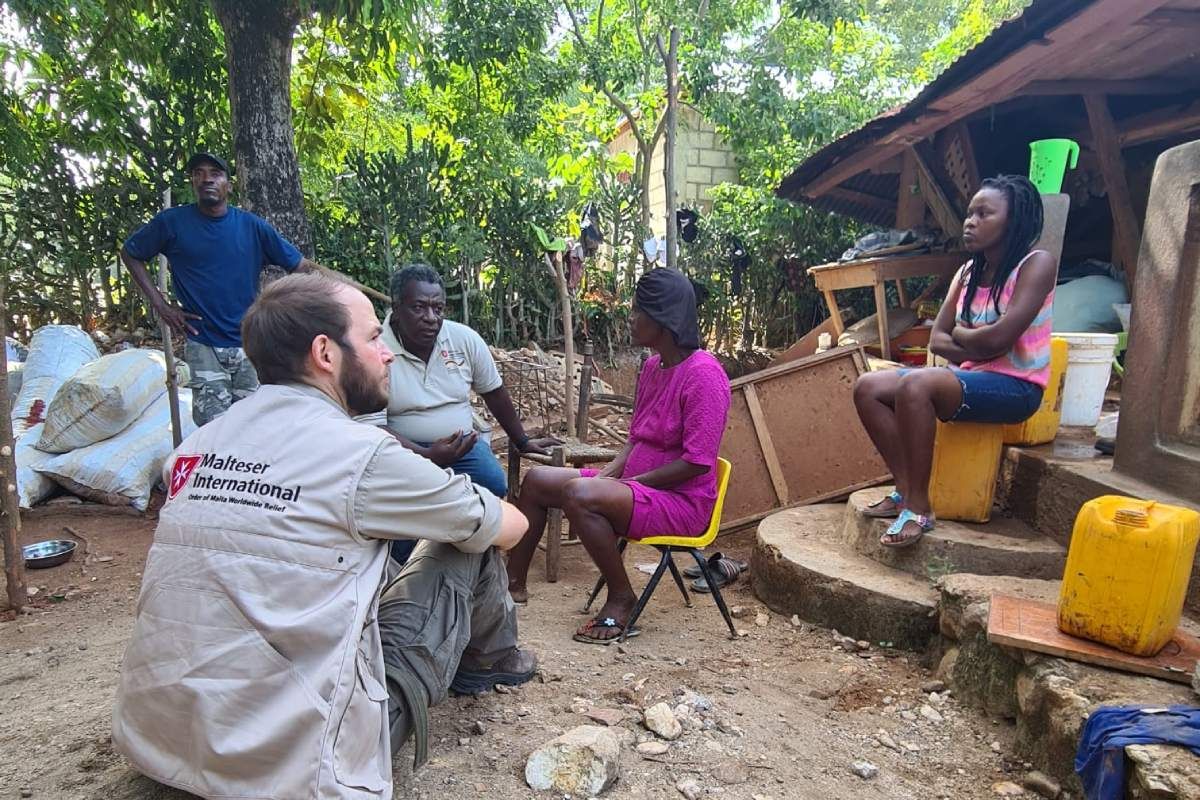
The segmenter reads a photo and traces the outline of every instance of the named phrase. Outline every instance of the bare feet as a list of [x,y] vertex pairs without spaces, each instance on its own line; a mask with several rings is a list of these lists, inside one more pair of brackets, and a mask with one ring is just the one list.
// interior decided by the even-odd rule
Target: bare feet
[[510,596],[511,596],[514,603],[518,605],[527,605],[529,596],[528,591],[522,586],[518,586],[510,582],[509,589]]

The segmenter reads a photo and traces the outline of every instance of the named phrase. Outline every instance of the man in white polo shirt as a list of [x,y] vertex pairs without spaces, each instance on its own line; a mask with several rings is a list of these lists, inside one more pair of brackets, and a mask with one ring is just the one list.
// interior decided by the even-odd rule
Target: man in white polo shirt
[[[393,275],[390,284],[392,308],[384,321],[383,343],[396,355],[391,365],[390,397],[387,410],[364,420],[384,427],[406,447],[457,474],[469,475],[473,482],[502,498],[507,494],[507,476],[487,443],[474,431],[470,396],[472,391],[479,395],[510,439],[521,452],[547,453],[546,448],[559,442],[552,438],[531,439],[527,436],[487,346],[479,334],[467,326],[444,318],[446,298],[442,279],[432,267],[419,263],[408,265]],[[403,564],[413,543],[399,540],[393,543],[393,557]]]

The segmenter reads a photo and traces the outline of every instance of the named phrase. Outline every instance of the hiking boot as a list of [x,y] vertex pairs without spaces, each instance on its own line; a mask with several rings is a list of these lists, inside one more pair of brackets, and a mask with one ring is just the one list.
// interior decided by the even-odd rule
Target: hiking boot
[[538,665],[537,658],[532,652],[514,648],[511,652],[490,667],[474,667],[465,661],[460,664],[450,687],[451,692],[461,695],[477,695],[491,691],[496,684],[515,686],[528,682],[536,674]]

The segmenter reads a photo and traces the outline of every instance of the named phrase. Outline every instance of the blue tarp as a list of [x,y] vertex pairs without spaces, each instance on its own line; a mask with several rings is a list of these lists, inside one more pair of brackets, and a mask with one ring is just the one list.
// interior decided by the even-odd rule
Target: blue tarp
[[1185,746],[1200,756],[1200,708],[1181,706],[1158,708],[1143,706],[1107,706],[1099,708],[1090,715],[1083,729],[1075,761],[1075,769],[1083,782],[1086,800],[1122,800],[1125,796],[1125,746],[1135,744],[1168,744]]

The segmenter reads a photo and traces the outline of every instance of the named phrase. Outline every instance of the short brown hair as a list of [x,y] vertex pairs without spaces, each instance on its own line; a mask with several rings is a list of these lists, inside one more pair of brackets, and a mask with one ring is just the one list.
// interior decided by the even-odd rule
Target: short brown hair
[[339,295],[347,285],[315,273],[288,275],[269,284],[250,307],[243,319],[241,326],[243,346],[264,385],[299,381],[306,371],[306,361],[313,340],[320,335],[325,335],[347,348],[346,338],[350,323],[348,311]]

